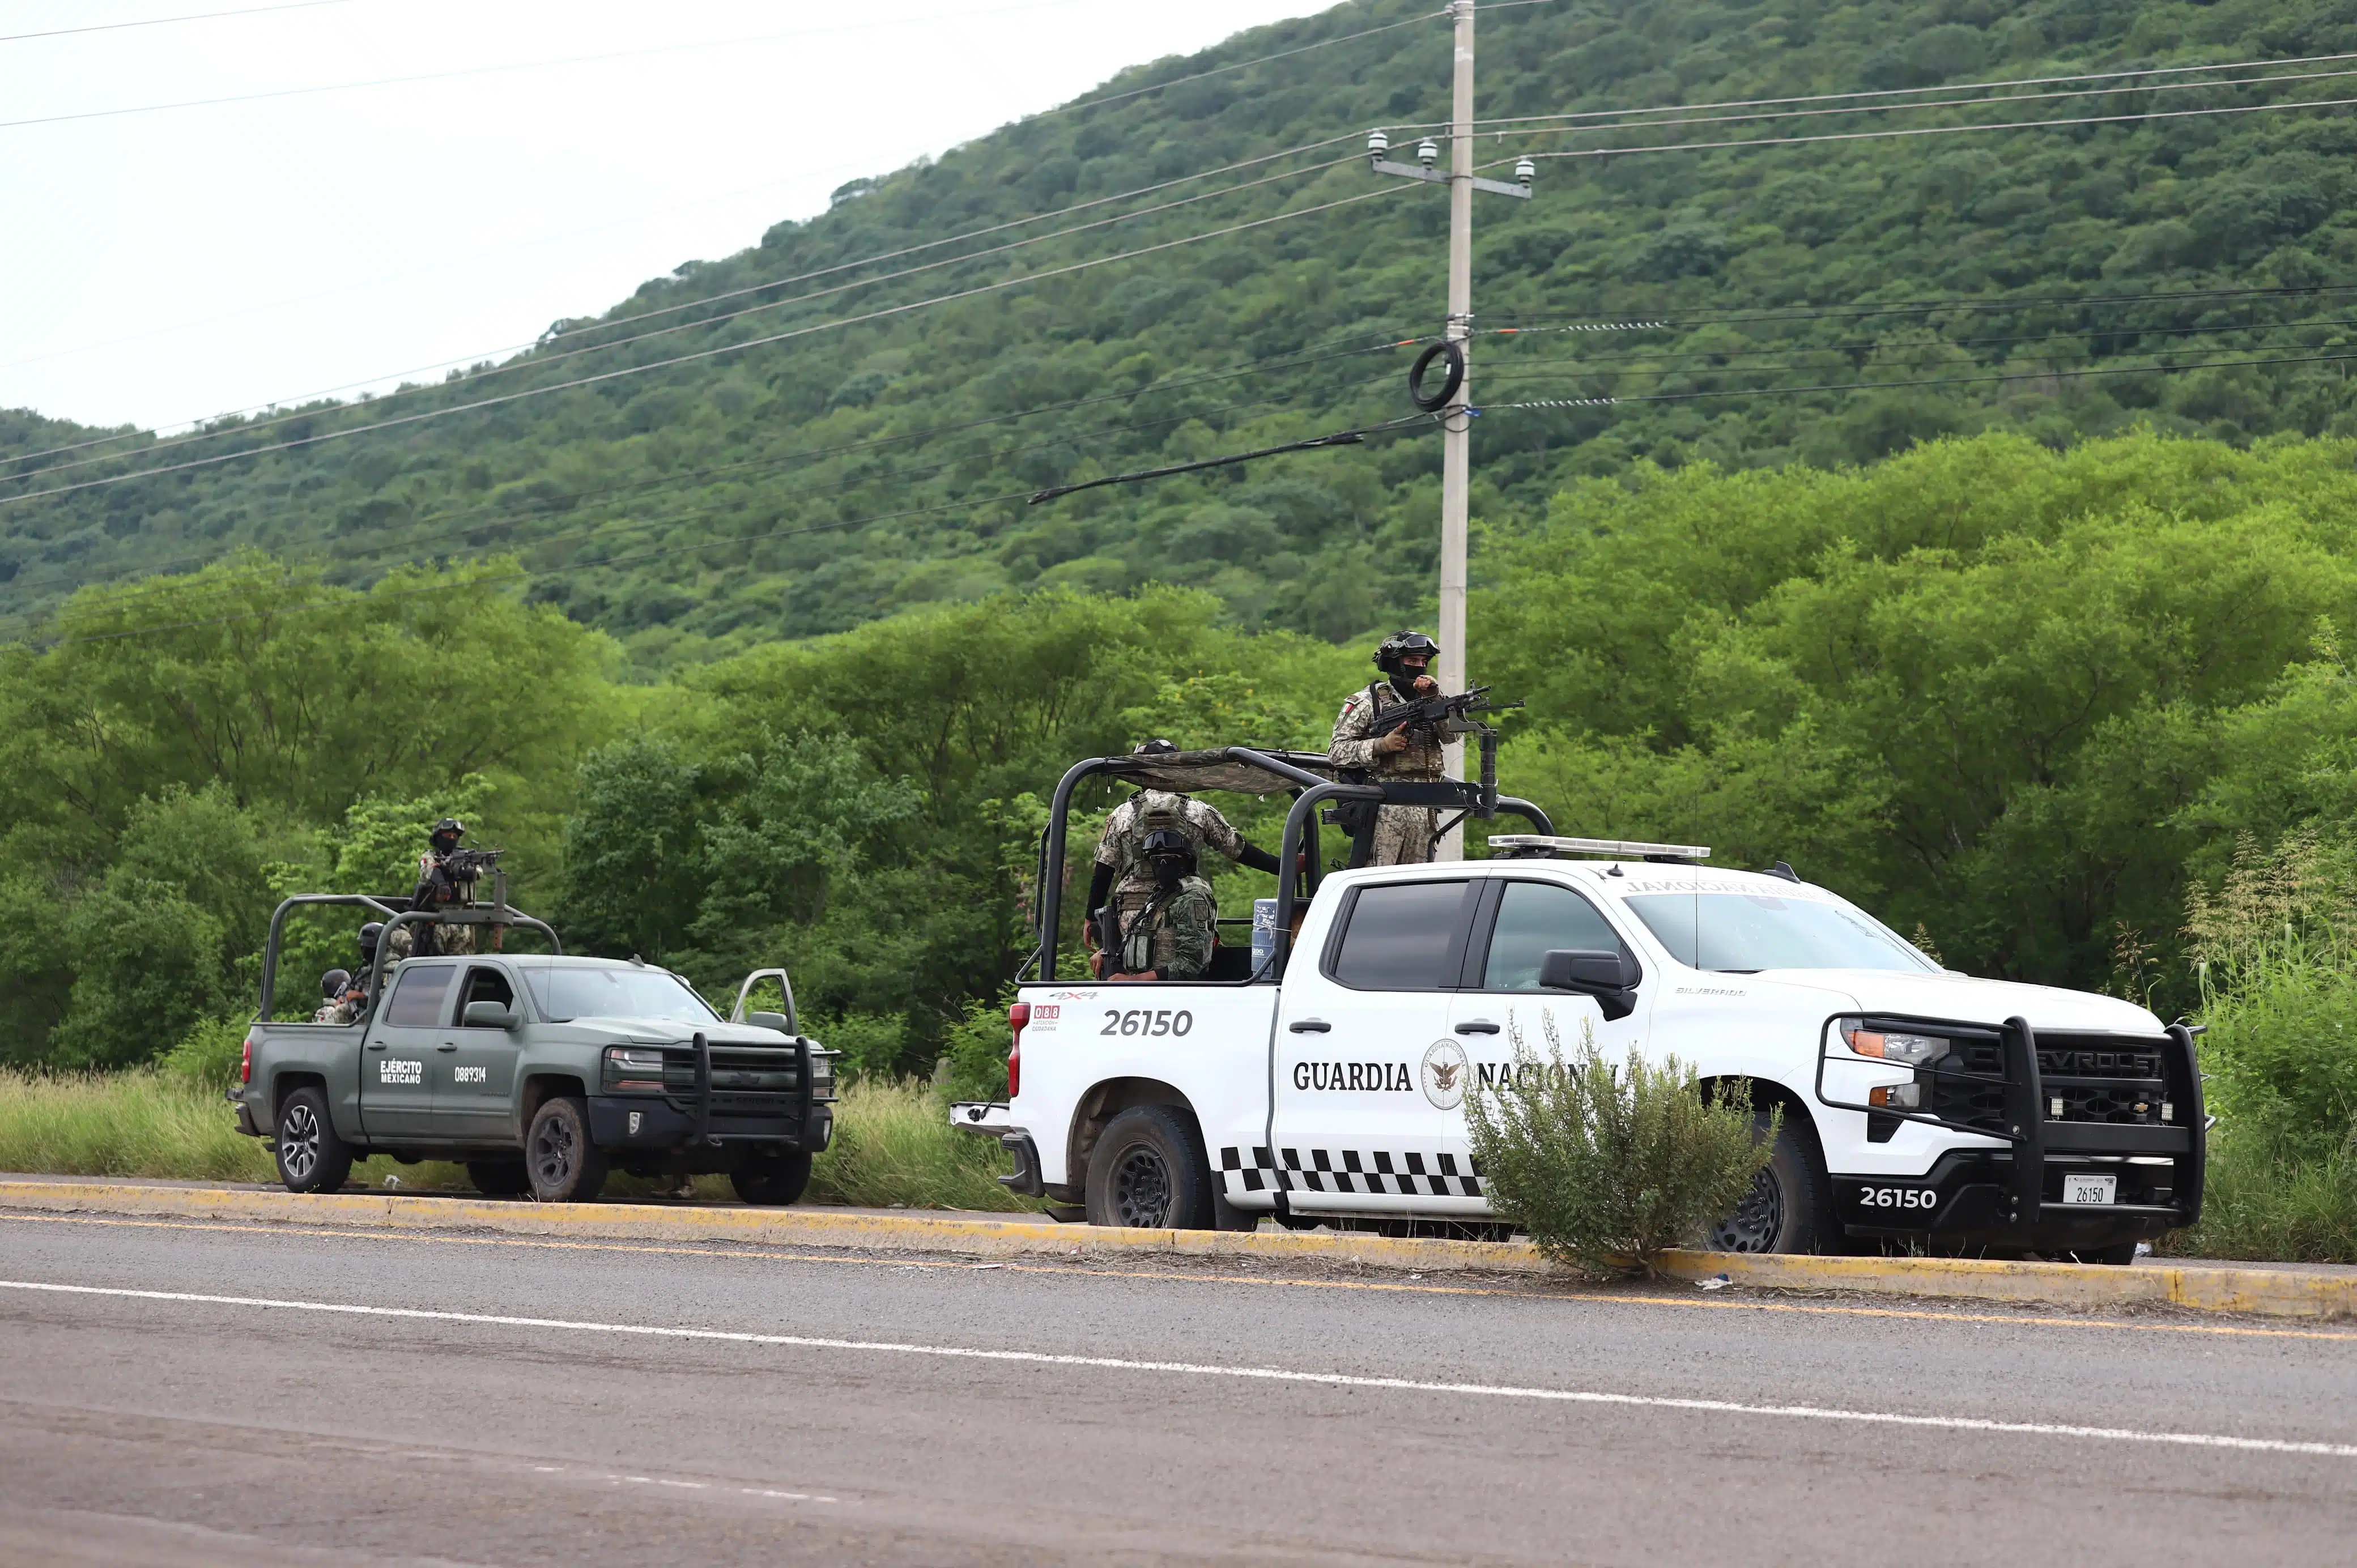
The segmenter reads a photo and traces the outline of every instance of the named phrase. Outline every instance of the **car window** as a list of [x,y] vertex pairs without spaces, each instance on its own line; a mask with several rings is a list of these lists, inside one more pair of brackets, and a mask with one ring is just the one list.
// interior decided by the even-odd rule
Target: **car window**
[[1755,894],[1636,895],[1624,900],[1676,960],[1698,970],[1740,973],[1779,969],[1857,969],[1909,972],[1936,971],[1938,967],[1908,942],[1852,906],[1822,898]]
[[512,1009],[515,1001],[512,988],[505,975],[496,968],[479,965],[470,969],[457,1005],[453,1015],[463,1021],[466,1008],[475,1002],[492,1002]]
[[1538,991],[1541,959],[1547,950],[1568,949],[1618,952],[1623,948],[1620,938],[1599,912],[1577,891],[1556,884],[1512,881],[1503,886],[1481,982],[1485,991]]
[[452,965],[422,965],[413,962],[403,964],[382,1021],[389,1026],[432,1027],[444,1022],[443,1003],[457,969]]
[[1455,983],[1453,957],[1463,950],[1457,935],[1467,912],[1469,881],[1454,880],[1382,884],[1359,889],[1329,972],[1343,984],[1368,990],[1427,990]]
[[541,1016],[556,1024],[587,1017],[630,1019],[693,1024],[717,1022],[719,1017],[685,983],[668,972],[651,968],[610,969],[580,967],[529,966],[523,972]]

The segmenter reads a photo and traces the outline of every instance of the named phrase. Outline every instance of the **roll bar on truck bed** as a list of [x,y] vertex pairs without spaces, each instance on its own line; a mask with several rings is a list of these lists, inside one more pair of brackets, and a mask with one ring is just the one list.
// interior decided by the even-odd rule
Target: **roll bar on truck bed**
[[1234,746],[1148,756],[1098,757],[1076,762],[1060,779],[1052,796],[1049,824],[1040,847],[1036,917],[1038,981],[1055,981],[1071,804],[1080,784],[1102,774],[1120,781],[1178,791],[1224,790],[1263,796],[1283,792],[1293,795],[1276,859],[1280,868],[1293,868],[1305,847],[1309,852],[1304,871],[1281,870],[1272,958],[1250,981],[1281,979],[1287,961],[1295,915],[1302,901],[1314,895],[1318,878],[1318,830],[1320,809],[1330,802],[1359,800],[1386,805],[1433,807],[1487,821],[1502,812],[1522,817],[1541,835],[1552,835],[1553,823],[1540,808],[1528,800],[1498,794],[1491,768],[1478,780],[1400,780],[1357,782],[1342,780],[1325,754]]

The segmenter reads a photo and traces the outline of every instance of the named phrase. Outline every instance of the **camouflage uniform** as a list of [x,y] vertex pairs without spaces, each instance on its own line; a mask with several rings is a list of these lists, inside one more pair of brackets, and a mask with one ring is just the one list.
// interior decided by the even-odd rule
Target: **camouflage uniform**
[[[476,926],[437,921],[434,925],[436,953],[440,956],[468,956],[476,952]],[[388,976],[393,965],[414,955],[417,926],[403,925],[392,929],[385,937]]]
[[[1438,781],[1444,778],[1442,749],[1437,736],[1427,729],[1412,730],[1406,749],[1388,754],[1375,752],[1372,725],[1383,711],[1412,700],[1402,696],[1388,680],[1378,680],[1346,700],[1334,725],[1329,756],[1335,767],[1361,771],[1375,781]],[[1379,865],[1426,862],[1431,856],[1437,812],[1427,807],[1386,806],[1380,808],[1369,865]]]
[[1156,887],[1133,921],[1125,922],[1124,969],[1130,973],[1152,970],[1161,980],[1200,979],[1209,969],[1215,940],[1217,906],[1210,883],[1200,876],[1189,875],[1167,895]]
[[311,1021],[316,1024],[347,1026],[357,1021],[360,1003],[357,995],[348,993],[345,996],[324,1004],[316,1012]]
[[1120,873],[1111,897],[1125,929],[1153,898],[1157,889],[1153,869],[1140,852],[1147,828],[1142,825],[1152,818],[1154,826],[1183,826],[1197,841],[1199,853],[1205,845],[1233,860],[1240,859],[1246,846],[1240,834],[1215,808],[1184,794],[1147,789],[1110,813],[1101,835],[1095,857],[1098,864],[1117,868]]

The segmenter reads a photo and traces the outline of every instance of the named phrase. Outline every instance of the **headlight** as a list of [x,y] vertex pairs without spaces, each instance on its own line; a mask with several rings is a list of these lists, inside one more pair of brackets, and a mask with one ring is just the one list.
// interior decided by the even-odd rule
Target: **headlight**
[[661,1050],[640,1047],[609,1047],[605,1054],[608,1087],[615,1091],[662,1093],[664,1058]]
[[1885,1060],[1898,1065],[1921,1066],[1935,1061],[1948,1052],[1952,1043],[1945,1038],[1920,1034],[1869,1030],[1860,1019],[1846,1018],[1837,1021],[1836,1030],[1851,1052],[1861,1057]]
[[811,1069],[812,1090],[814,1098],[823,1099],[833,1097],[835,1086],[835,1069],[833,1057],[813,1048],[811,1054]]

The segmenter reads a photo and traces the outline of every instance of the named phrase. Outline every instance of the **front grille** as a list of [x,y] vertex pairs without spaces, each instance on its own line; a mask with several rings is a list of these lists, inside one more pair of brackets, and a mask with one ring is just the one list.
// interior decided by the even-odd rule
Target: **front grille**
[[[2168,1096],[2161,1042],[2114,1036],[2058,1035],[2040,1037],[2038,1051],[2047,1121],[2123,1125],[2161,1125],[2161,1108]],[[2061,1115],[2054,1114],[2057,1101],[2061,1101]]]
[[1971,1081],[1946,1076],[1931,1078],[1931,1112],[1943,1121],[2002,1134],[2005,1125],[2004,1056],[2001,1047],[1994,1041],[1961,1041],[1936,1066],[1996,1081]]
[[[2041,1115],[2048,1122],[2122,1125],[2163,1125],[2162,1106],[2167,1098],[2162,1042],[2114,1036],[2055,1035],[2040,1036],[2038,1053],[2042,1092]],[[2005,1125],[2004,1052],[1996,1042],[1966,1041],[1958,1043],[1937,1066],[1996,1081],[1972,1081],[1952,1077],[1932,1078],[1929,1091],[1931,1113],[1956,1124],[2001,1133]]]

